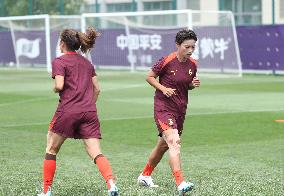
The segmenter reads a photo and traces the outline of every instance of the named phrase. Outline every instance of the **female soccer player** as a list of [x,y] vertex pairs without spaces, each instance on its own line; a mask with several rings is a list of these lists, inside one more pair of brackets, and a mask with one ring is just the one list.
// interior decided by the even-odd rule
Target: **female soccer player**
[[75,51],[80,49],[82,53],[87,53],[94,45],[98,34],[94,28],[89,27],[85,34],[71,29],[64,29],[60,36],[60,49],[63,55],[53,60],[52,65],[52,78],[56,80],[53,89],[55,93],[59,93],[60,98],[58,106],[53,118],[49,126],[49,130],[47,136],[47,144],[45,157],[43,165],[43,183],[44,189],[40,196],[52,196],[51,188],[56,168],[56,156],[59,151],[61,146],[67,138],[83,139],[87,153],[97,166],[100,172],[107,184],[109,195],[114,196],[118,195],[118,190],[114,182],[114,176],[109,162],[100,149],[100,141],[101,137],[100,128],[100,123],[97,114],[96,103],[100,90],[95,71],[93,65],[84,57]]
[[[151,174],[162,158],[165,152],[169,149],[169,162],[178,190],[181,195],[189,191],[193,188],[194,184],[190,182],[185,182],[182,174],[180,156],[181,141],[180,136],[182,133],[188,100],[188,91],[200,86],[199,80],[196,76],[197,71],[196,62],[190,57],[194,51],[197,38],[196,34],[192,30],[184,29],[176,33],[176,39],[175,39],[177,50],[169,55],[162,58],[153,65],[152,69],[148,73],[146,81],[156,89],[154,100],[154,116],[159,134],[158,142],[150,154],[148,161],[143,171],[138,178],[138,183],[147,187],[158,187],[153,182]],[[159,76],[159,81],[155,80]]]

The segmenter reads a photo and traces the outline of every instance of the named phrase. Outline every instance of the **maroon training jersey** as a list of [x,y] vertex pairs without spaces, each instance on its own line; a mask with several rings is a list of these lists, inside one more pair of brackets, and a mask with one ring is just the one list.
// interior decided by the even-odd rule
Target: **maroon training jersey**
[[96,75],[93,65],[85,58],[79,54],[75,53],[71,53],[69,54],[65,54],[59,57],[54,59],[52,63],[52,78],[54,79],[56,75],[64,76],[64,85],[63,90],[58,93],[60,97],[58,106],[56,111],[73,112],[79,112],[96,111],[96,105],[93,98],[94,96],[94,90],[92,81],[92,77]]
[[159,83],[166,87],[176,89],[175,91],[176,95],[173,95],[169,98],[164,95],[161,90],[156,90],[154,100],[154,110],[159,111],[163,110],[176,112],[184,114],[186,113],[187,106],[188,100],[188,91],[190,88],[193,79],[196,75],[197,69],[195,60],[190,58],[185,62],[180,62],[178,61],[176,52],[174,52],[169,55],[160,59],[160,60],[153,65],[152,70],[155,74],[159,76]]

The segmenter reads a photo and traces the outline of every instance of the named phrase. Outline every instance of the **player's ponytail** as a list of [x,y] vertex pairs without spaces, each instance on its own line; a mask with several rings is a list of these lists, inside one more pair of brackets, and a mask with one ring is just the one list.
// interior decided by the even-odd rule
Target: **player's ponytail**
[[80,41],[81,49],[82,52],[84,53],[89,52],[87,51],[94,47],[96,38],[101,34],[95,30],[96,29],[92,27],[88,27],[86,31],[86,33],[77,32],[79,33],[77,34]]

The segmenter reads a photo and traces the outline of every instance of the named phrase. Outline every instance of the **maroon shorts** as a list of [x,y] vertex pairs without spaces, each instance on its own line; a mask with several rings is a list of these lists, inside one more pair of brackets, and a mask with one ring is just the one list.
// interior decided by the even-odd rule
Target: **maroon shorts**
[[154,118],[159,132],[159,136],[162,136],[162,132],[168,129],[177,129],[180,136],[182,133],[184,120],[185,118],[185,114],[180,114],[172,112],[167,111],[163,110],[165,111],[154,111]]
[[96,111],[91,111],[87,112],[78,113],[60,112],[55,112],[55,113],[49,126],[49,130],[62,136],[68,138],[82,139],[95,138],[101,139],[100,124]]

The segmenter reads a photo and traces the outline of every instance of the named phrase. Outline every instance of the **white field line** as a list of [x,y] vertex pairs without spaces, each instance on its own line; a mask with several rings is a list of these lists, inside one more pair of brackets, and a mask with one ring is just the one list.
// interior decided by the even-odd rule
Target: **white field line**
[[33,102],[48,100],[56,98],[54,97],[46,97],[44,98],[37,98],[25,100],[12,102],[1,103],[0,106],[0,107],[13,105],[26,103]]
[[[117,71],[112,71],[96,69],[96,74],[97,72],[99,79],[100,77],[111,76],[115,76],[132,75],[145,75],[146,78],[147,71],[134,71],[136,72],[124,71],[121,72]],[[51,78],[50,74],[46,71],[46,68],[14,68],[4,67],[0,67],[0,71],[16,71],[14,72],[19,73],[22,71],[26,72],[31,72],[37,73],[39,72],[46,73],[46,75],[38,75],[35,77],[46,78]],[[10,76],[5,78],[5,75],[4,78],[0,78],[3,79],[8,79],[9,81],[10,77],[17,79],[20,77],[16,77]],[[25,76],[25,75],[22,77],[29,77],[30,79],[30,76]]]
[[[228,114],[246,113],[265,112],[279,112],[284,111],[284,107],[283,109],[276,109],[256,110],[240,111],[222,112],[210,112],[196,113],[192,113],[185,115],[188,116],[196,116],[209,115]],[[105,118],[101,118],[100,121],[106,121],[123,120],[127,120],[151,118],[153,118],[153,116],[151,115],[145,115],[145,116],[127,117],[121,117]],[[25,123],[13,124],[13,123],[5,125],[0,125],[0,128],[26,126],[43,125],[47,125],[50,123],[48,122],[37,122],[33,123]]]
[[[25,103],[41,101],[54,99],[58,99],[58,97],[47,97],[43,98],[37,98],[25,100],[18,101],[12,102],[0,103],[0,107],[4,106],[8,106],[17,104],[21,104]],[[119,88],[110,88],[103,90],[102,91],[102,92],[113,91],[125,89],[135,88],[139,87],[143,87],[147,85],[137,84],[132,84],[134,85],[130,85]]]
[[145,84],[134,84],[130,85],[124,86],[120,88],[115,87],[113,88],[108,88],[104,90],[102,88],[102,92],[113,91],[125,89],[135,88],[140,87],[147,87],[147,85]]

